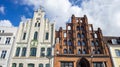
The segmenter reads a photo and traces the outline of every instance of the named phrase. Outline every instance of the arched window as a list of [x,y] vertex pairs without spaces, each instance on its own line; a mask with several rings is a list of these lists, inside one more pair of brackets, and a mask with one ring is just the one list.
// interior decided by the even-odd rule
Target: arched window
[[72,41],[70,39],[68,42],[69,47],[70,46],[72,46]]
[[28,67],[35,67],[34,64],[30,63],[29,65],[28,63]]
[[45,55],[45,48],[43,46],[41,49],[41,56],[44,57]]
[[23,67],[23,63],[19,63],[19,67]]
[[78,54],[81,54],[81,50],[79,48],[78,50]]
[[64,54],[67,54],[67,49],[64,49]]
[[86,54],[86,50],[84,49],[82,52],[82,54]]
[[43,66],[42,62],[40,65],[39,63],[39,67],[43,67]]
[[82,45],[81,44],[80,40],[79,42],[78,40],[78,46]]
[[37,30],[34,34],[34,40],[37,40],[38,34]]
[[82,44],[82,46],[85,46],[85,41],[83,39]]
[[99,44],[97,39],[96,42],[96,46],[100,45]]
[[30,49],[30,56],[36,56],[37,48],[33,47]]
[[83,34],[82,32],[81,38],[84,38],[85,36],[84,32]]
[[91,46],[94,46],[95,45],[93,40],[92,42],[91,40]]
[[12,63],[12,67],[16,67],[18,65],[16,63]]
[[19,56],[20,51],[20,47],[17,47],[15,56]]
[[51,56],[51,52],[52,52],[51,48],[47,48],[47,56]]
[[49,62],[47,65],[46,63],[46,67],[50,67],[50,66]]
[[77,35],[78,39],[79,38],[81,37],[79,32]]
[[26,54],[26,47],[23,47],[22,52],[22,56],[25,56]]

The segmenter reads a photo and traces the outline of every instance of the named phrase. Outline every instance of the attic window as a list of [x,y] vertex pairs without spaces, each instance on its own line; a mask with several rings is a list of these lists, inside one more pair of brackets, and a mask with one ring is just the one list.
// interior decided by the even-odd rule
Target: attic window
[[112,44],[117,44],[117,40],[116,39],[112,39]]

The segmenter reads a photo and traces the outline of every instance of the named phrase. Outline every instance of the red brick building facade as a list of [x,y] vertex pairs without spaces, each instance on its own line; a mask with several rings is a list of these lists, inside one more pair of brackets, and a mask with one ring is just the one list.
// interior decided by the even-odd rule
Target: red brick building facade
[[56,37],[55,52],[54,63],[54,67],[112,67],[112,65],[111,61],[110,56],[107,45],[103,42],[103,37],[101,29],[99,27],[97,30],[93,30],[93,28],[92,24],[88,24],[88,20],[85,14],[84,17],[75,17],[73,14],[71,18],[71,23],[67,23],[66,25],[66,29],[64,31],[61,26],[59,29],[59,31],[56,31]]

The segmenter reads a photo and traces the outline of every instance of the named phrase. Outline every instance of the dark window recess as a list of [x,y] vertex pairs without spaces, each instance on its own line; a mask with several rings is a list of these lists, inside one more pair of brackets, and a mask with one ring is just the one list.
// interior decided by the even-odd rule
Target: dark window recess
[[26,54],[26,48],[25,46],[22,50],[22,56],[25,56]]
[[51,48],[47,48],[47,56],[51,56],[51,52],[52,52]]
[[38,32],[35,32],[34,35],[34,40],[37,40],[38,34]]
[[93,65],[94,63],[94,67],[107,67],[103,65],[106,65],[102,62],[94,62]]
[[48,40],[49,38],[49,33],[47,31],[45,39]]
[[37,23],[35,23],[35,27],[37,27]]
[[15,56],[19,56],[20,51],[20,47],[17,47]]
[[73,62],[61,62],[61,67],[74,67],[74,66]]
[[64,54],[67,54],[67,49],[64,49]]
[[30,56],[36,56],[37,49],[35,48],[31,48],[30,51]]
[[41,56],[44,57],[45,55],[45,48],[41,48]]
[[23,39],[24,41],[26,37],[26,33],[24,33],[23,35]]
[[4,59],[6,57],[7,51],[5,50],[3,50],[1,54],[1,58]]
[[40,27],[40,23],[38,23],[38,27]]

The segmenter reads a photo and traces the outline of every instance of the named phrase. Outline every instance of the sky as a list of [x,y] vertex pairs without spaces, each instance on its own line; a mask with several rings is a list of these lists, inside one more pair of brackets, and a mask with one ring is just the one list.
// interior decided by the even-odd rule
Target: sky
[[103,35],[108,36],[120,36],[120,30],[119,32],[120,26],[120,0],[0,0],[0,26],[11,26],[9,27],[19,26],[19,23],[25,19],[32,18],[33,16],[33,12],[39,8],[41,5],[45,11],[47,17],[51,22],[55,21],[56,28],[59,28],[61,25],[64,29],[66,23],[70,20],[71,15],[73,14],[78,17],[83,17],[83,15],[87,15],[88,21],[89,24],[93,24],[93,26],[95,30],[99,27],[102,29],[103,33]]

